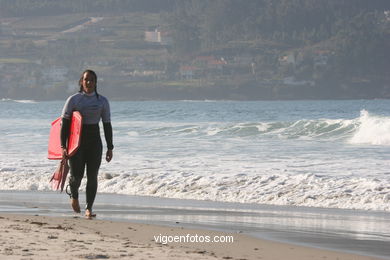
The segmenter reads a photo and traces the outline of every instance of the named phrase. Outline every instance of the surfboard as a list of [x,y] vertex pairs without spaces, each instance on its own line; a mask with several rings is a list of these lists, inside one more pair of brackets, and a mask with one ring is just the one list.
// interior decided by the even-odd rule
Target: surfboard
[[[50,131],[48,147],[48,159],[53,160],[61,160],[62,158],[61,140],[60,139],[61,127],[62,119],[63,118],[59,117],[51,123],[51,127]],[[80,145],[82,126],[82,116],[78,111],[74,111],[72,115],[70,127],[70,131],[68,141],[67,149],[69,157],[75,154]]]

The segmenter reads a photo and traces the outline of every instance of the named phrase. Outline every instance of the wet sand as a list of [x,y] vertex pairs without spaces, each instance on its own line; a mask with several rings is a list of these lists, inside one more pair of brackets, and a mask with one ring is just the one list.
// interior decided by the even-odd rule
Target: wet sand
[[[7,214],[0,214],[0,241],[1,247],[0,258],[5,259],[61,259],[65,258],[70,259],[284,259],[297,260],[316,259],[362,260],[377,259],[373,257],[361,256],[343,253],[257,239],[246,235],[226,233],[206,230],[167,227],[155,225],[97,220],[90,220],[79,217],[57,217]],[[233,242],[223,243],[206,243],[186,241],[185,237],[194,238],[195,236],[225,237],[234,237]],[[182,236],[183,241],[164,244],[156,242],[155,236]]]
[[[252,206],[224,204],[207,202],[161,199],[156,198],[99,194],[96,205],[97,219],[87,220],[82,215],[72,213],[68,204],[68,199],[65,195],[51,192],[10,192],[1,191],[0,196],[0,259],[61,259],[65,256],[69,259],[284,259],[298,260],[313,259],[387,259],[388,241],[380,241],[380,234],[371,240],[364,238],[362,234],[373,234],[371,226],[375,223],[384,222],[378,228],[385,229],[389,219],[380,214],[378,218],[363,216],[351,219],[348,212],[337,217],[337,211],[325,210],[326,214],[331,214],[333,222],[310,223],[314,217],[317,222],[320,215],[314,214],[312,210],[286,208],[270,207],[262,207],[262,212]],[[366,227],[356,239],[338,234],[332,235],[324,234],[324,230],[332,231],[329,226],[339,230],[341,225],[348,226],[349,222],[354,223],[351,230],[364,223],[371,228]],[[210,242],[205,241],[205,237],[232,240],[224,243]],[[348,249],[360,243],[363,250],[359,251]],[[303,222],[306,230],[295,231]],[[325,226],[322,231],[315,227],[320,225]],[[174,242],[175,237],[183,241]],[[172,242],[162,243],[169,238]],[[331,244],[338,243],[340,247],[336,247]],[[282,211],[278,216],[277,210]]]

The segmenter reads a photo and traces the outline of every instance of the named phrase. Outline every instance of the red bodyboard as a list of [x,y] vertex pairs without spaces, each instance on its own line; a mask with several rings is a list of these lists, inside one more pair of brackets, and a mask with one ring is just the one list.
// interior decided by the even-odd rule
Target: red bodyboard
[[[49,139],[48,150],[48,159],[53,160],[62,160],[62,153],[60,136],[62,119],[63,118],[59,117],[51,123],[51,127]],[[72,115],[71,121],[70,130],[68,141],[68,153],[69,157],[75,154],[80,145],[82,126],[82,116],[78,111],[74,111]]]

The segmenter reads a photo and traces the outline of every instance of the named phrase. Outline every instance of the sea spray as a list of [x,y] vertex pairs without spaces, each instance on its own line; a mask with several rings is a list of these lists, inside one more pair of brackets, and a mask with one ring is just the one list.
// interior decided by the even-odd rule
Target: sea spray
[[358,120],[359,124],[358,128],[353,136],[350,140],[350,144],[360,144],[383,145],[390,145],[390,117],[371,115],[367,110],[361,110],[360,116]]

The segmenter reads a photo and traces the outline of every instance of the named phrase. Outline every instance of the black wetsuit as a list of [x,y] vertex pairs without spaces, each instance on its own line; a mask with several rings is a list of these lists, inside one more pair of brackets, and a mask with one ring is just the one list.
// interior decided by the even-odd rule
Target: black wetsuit
[[86,208],[92,211],[92,208],[96,195],[98,183],[97,179],[102,157],[102,142],[100,137],[99,122],[101,117],[103,121],[104,133],[108,149],[113,149],[112,136],[112,128],[110,120],[110,110],[108,101],[105,97],[96,94],[90,95],[83,93],[78,93],[68,98],[65,104],[62,115],[61,143],[62,147],[66,147],[70,125],[70,119],[73,111],[79,111],[83,117],[83,122],[80,146],[76,153],[69,159],[70,169],[70,178],[69,182],[70,192],[70,196],[76,200],[80,196],[78,191],[86,169],[87,176],[86,197]]

